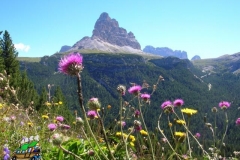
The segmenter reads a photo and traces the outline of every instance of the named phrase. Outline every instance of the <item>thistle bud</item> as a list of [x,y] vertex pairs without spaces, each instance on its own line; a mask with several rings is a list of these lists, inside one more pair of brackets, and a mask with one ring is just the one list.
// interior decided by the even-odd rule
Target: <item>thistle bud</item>
[[216,107],[213,107],[212,110],[213,113],[216,113],[218,111]]
[[98,98],[91,98],[88,102],[88,106],[90,110],[96,110],[101,108],[101,105],[99,101],[98,102]]
[[81,127],[84,123],[84,122],[82,118],[81,117],[77,117],[76,119],[76,123],[80,125]]
[[89,150],[88,153],[89,156],[94,156],[94,154],[95,154],[93,150]]
[[52,139],[53,144],[58,146],[59,145],[61,144],[63,140],[62,136],[58,133],[54,133],[56,134],[53,134]]
[[125,95],[126,89],[127,88],[123,85],[118,85],[117,90],[120,94],[121,92],[121,95]]

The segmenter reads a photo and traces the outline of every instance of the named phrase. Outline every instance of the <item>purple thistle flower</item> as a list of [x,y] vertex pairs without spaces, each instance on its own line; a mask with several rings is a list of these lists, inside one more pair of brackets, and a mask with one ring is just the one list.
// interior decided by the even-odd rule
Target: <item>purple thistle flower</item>
[[125,121],[121,121],[121,123],[122,127],[126,126],[126,122]]
[[95,101],[98,101],[98,98],[93,98],[95,97],[92,98],[88,101],[93,101],[91,102]]
[[200,133],[196,133],[195,136],[196,138],[200,138],[201,134],[200,136]]
[[172,106],[172,102],[170,101],[166,101],[162,103],[161,108],[164,109],[167,107]]
[[141,98],[145,101],[148,101],[150,98],[150,94],[141,94]]
[[226,109],[230,107],[230,103],[226,101],[222,101],[219,103],[219,107],[222,109]]
[[174,106],[179,107],[181,107],[184,103],[185,102],[181,99],[177,99],[173,102]]
[[66,129],[66,130],[70,129],[70,126],[65,124],[62,124],[61,127],[62,129]]
[[139,110],[135,110],[135,117],[137,117],[137,119],[140,115],[140,111]]
[[240,119],[239,117],[236,121],[236,125],[239,126],[240,126]]
[[56,117],[56,120],[60,122],[63,122],[64,121],[64,117],[60,116]]
[[48,127],[50,131],[53,131],[58,127],[54,124],[52,123],[48,125]]
[[135,125],[134,128],[137,132],[138,131],[142,130],[142,126],[138,125],[140,126]]
[[128,92],[131,94],[133,94],[137,95],[142,88],[141,86],[137,85],[135,86],[133,86],[128,89]]
[[81,56],[79,53],[73,54],[75,53],[72,53],[65,56],[64,55],[64,58],[63,59],[62,57],[58,65],[59,68],[58,68],[60,72],[61,72],[68,75],[77,75],[83,68],[82,64],[83,60],[82,54]]
[[97,117],[97,114],[95,110],[90,110],[90,112],[89,110],[87,114],[90,119],[95,119],[93,118]]

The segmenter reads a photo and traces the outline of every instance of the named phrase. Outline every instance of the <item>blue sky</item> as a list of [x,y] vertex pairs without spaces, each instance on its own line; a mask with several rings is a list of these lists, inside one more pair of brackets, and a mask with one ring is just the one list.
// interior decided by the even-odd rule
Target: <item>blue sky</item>
[[102,12],[107,12],[111,18],[117,19],[120,27],[125,28],[128,32],[132,31],[140,44],[142,49],[147,45],[151,45],[155,47],[168,47],[174,50],[183,50],[187,52],[189,60],[195,55],[200,55],[202,59],[209,58],[215,58],[227,54],[232,54],[240,52],[240,0],[213,0],[209,1],[205,0],[114,0],[43,0],[36,1],[30,0],[0,0],[0,13],[1,17],[0,24],[0,31],[6,30],[10,33],[12,40],[19,52],[19,57],[40,57],[53,54],[60,50],[61,46],[66,45],[71,46],[85,36],[91,36],[96,21]]

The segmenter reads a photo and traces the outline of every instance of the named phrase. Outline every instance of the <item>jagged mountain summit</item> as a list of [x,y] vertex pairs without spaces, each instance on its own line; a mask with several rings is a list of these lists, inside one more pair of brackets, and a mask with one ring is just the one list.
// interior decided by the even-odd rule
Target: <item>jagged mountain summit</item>
[[144,52],[153,54],[158,55],[165,57],[171,56],[180,58],[181,59],[188,59],[188,57],[187,52],[179,50],[177,50],[173,51],[172,49],[165,47],[161,47],[161,48],[159,47],[155,48],[152,46],[149,45],[147,46],[143,49]]
[[101,51],[115,53],[143,53],[141,49],[141,47],[139,43],[132,32],[127,32],[125,28],[119,27],[118,21],[109,17],[108,13],[104,12],[103,12],[98,19],[95,24],[92,36],[90,37],[86,36],[84,37],[79,41],[74,44],[68,51],[71,51],[82,50],[82,51],[86,50]]

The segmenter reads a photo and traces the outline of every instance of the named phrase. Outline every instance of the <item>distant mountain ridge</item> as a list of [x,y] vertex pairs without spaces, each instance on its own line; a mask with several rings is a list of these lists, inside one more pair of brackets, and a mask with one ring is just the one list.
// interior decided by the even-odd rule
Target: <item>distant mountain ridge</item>
[[165,57],[172,56],[177,57],[181,59],[188,59],[188,56],[186,51],[177,50],[173,51],[172,49],[165,47],[160,47],[162,48],[158,47],[154,48],[153,46],[150,45],[146,46],[143,50],[144,52],[149,53],[155,54],[158,55]]
[[191,60],[200,60],[202,58],[198,55],[195,55],[194,58],[193,56]]

